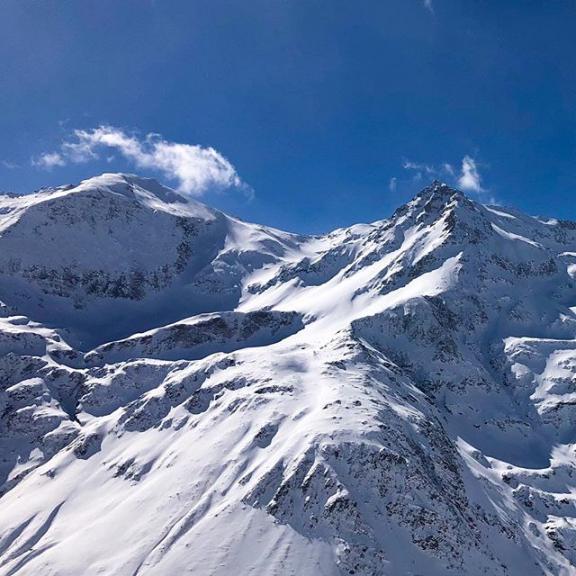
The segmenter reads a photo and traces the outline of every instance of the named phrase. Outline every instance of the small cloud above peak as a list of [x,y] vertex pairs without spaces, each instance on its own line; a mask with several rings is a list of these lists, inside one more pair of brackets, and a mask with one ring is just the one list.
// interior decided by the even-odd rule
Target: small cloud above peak
[[45,153],[31,161],[34,166],[50,170],[57,167],[99,160],[104,152],[108,159],[111,152],[115,152],[138,169],[149,170],[160,173],[169,180],[176,182],[178,191],[188,196],[200,196],[209,190],[220,190],[228,188],[238,188],[249,192],[250,190],[241,180],[234,166],[223,155],[213,148],[196,145],[168,141],[158,134],[150,133],[141,137],[112,126],[101,125],[96,128],[87,130],[74,130],[70,136],[62,142],[58,150]]
[[432,177],[436,180],[446,182],[448,185],[456,187],[464,192],[474,194],[484,201],[494,202],[494,198],[487,198],[488,191],[484,188],[478,162],[475,158],[470,155],[466,155],[462,158],[460,166],[445,162],[437,165],[404,160],[403,164],[403,168],[412,174],[411,181],[418,184]]
[[459,187],[464,191],[478,193],[484,192],[481,183],[481,179],[475,159],[468,155],[466,155],[462,160],[461,170],[458,182]]

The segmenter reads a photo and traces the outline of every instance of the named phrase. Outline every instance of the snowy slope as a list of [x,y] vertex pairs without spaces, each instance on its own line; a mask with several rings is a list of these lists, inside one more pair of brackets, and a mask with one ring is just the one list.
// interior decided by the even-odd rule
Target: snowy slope
[[107,174],[73,186],[0,201],[0,562],[0,575],[52,574],[159,575],[421,575],[568,575],[576,573],[576,223],[528,217],[512,210],[481,205],[436,182],[386,220],[339,230],[321,237],[303,237],[243,222],[184,198],[152,181],[132,176]]
[[235,308],[240,296],[242,278],[253,269],[282,258],[294,250],[299,237],[260,226],[246,224],[196,202],[188,201],[152,180],[127,175],[105,174],[75,186],[43,191],[29,196],[0,198],[0,300],[12,308],[50,325],[68,328],[75,343],[84,348],[197,313]]

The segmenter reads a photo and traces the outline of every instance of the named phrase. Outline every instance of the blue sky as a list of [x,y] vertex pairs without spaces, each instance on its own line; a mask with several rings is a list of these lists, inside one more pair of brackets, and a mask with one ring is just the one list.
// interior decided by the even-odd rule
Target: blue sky
[[420,0],[124,0],[4,0],[0,5],[0,190],[26,192],[42,186],[73,182],[103,171],[126,171],[155,175],[205,202],[251,220],[301,232],[320,232],[348,224],[386,217],[434,176],[467,186],[470,194],[486,201],[493,199],[531,213],[576,219],[576,5],[575,1]]

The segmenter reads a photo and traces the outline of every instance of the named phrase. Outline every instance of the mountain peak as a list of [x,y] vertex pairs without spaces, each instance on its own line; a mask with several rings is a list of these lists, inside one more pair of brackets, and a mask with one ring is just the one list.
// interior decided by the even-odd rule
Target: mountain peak
[[[6,210],[21,213],[31,210],[49,210],[56,204],[71,209],[73,205],[80,209],[84,206],[93,219],[97,217],[94,212],[97,208],[106,209],[99,199],[106,198],[121,210],[120,206],[138,205],[156,212],[162,212],[178,216],[212,220],[218,215],[218,211],[180,194],[171,188],[159,183],[156,179],[125,173],[104,173],[83,180],[79,183],[41,189],[31,194],[20,195],[14,198],[6,197],[0,199]],[[0,228],[3,223],[0,218]]]
[[392,220],[397,220],[401,217],[404,221],[415,219],[422,220],[423,216],[428,221],[437,220],[447,208],[456,205],[465,206],[473,209],[477,204],[466,196],[463,192],[451,187],[447,184],[438,180],[434,180],[431,184],[425,187],[408,202],[397,209],[392,216]]
[[419,204],[426,203],[431,201],[438,202],[450,202],[454,200],[460,200],[465,199],[469,200],[463,192],[450,186],[446,183],[435,179],[431,184],[427,186],[416,195],[415,200],[420,200]]
[[78,191],[97,188],[101,190],[106,189],[129,198],[134,199],[150,198],[154,197],[163,202],[170,204],[179,203],[186,204],[192,202],[188,199],[172,189],[159,183],[156,179],[125,173],[103,173],[103,174],[83,180],[79,185],[71,188]]

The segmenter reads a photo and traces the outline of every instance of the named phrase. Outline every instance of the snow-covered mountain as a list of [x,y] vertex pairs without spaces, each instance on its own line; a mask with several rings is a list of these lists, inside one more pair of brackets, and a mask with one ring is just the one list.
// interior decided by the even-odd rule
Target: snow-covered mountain
[[46,323],[66,327],[75,345],[85,348],[147,328],[202,312],[234,309],[240,300],[242,279],[251,271],[277,261],[297,249],[300,237],[260,226],[249,225],[196,202],[188,201],[153,180],[123,175],[106,174],[86,181],[77,186],[43,190],[33,195],[0,198],[0,298],[12,309]]
[[387,219],[310,238],[247,223],[181,197],[152,180],[108,173],[75,186],[44,190],[25,196],[0,199],[0,575],[282,575],[315,576],[576,575],[576,223],[534,218],[500,207],[482,206],[437,181]]

